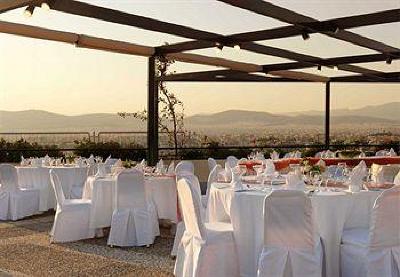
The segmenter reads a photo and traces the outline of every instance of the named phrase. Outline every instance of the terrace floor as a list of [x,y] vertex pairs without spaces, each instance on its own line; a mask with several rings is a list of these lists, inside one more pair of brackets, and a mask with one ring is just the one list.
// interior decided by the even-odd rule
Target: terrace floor
[[157,238],[155,244],[148,248],[144,247],[110,248],[107,244],[107,238],[99,238],[70,243],[58,244],[50,244],[48,235],[53,222],[54,214],[50,213],[44,215],[36,216],[16,222],[8,222],[0,221],[0,276],[109,276],[173,276],[174,261],[169,255],[174,241],[169,228],[161,228],[161,237]]

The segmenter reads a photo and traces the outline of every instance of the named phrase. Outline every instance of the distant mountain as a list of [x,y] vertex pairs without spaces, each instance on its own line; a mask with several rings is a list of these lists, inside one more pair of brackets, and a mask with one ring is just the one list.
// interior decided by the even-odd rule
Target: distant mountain
[[[15,112],[7,111],[0,111],[0,132],[63,132],[78,131],[82,132],[117,131],[141,131],[146,130],[146,123],[130,117],[126,118],[121,118],[116,114],[102,113],[88,114],[73,116],[69,116],[37,110],[28,110]],[[274,114],[266,112],[260,112],[240,110],[229,110],[212,114],[205,114],[190,116],[185,119],[185,123],[188,129],[195,130],[230,129],[235,128],[239,130],[247,130],[253,128],[258,128],[278,126],[321,126],[324,121],[323,113],[314,111],[285,114]],[[351,110],[336,110],[331,113],[332,117],[331,120],[333,126],[344,125],[348,126],[352,124],[387,125],[400,125],[400,103],[389,103],[378,106],[370,106],[359,109]]]
[[[380,118],[398,121],[400,120],[400,102],[393,102],[380,105],[372,105],[357,109],[342,109],[332,110],[331,113],[332,116],[364,116]],[[322,111],[306,111],[300,112],[287,113],[284,115],[313,115],[311,116],[318,115],[322,115],[325,113]]]

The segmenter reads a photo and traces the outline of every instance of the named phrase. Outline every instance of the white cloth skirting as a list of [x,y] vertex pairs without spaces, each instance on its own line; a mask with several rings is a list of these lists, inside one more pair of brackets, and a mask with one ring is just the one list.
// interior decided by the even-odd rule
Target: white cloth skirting
[[127,246],[141,246],[153,244],[155,237],[160,235],[157,216],[155,208],[153,204],[149,203],[147,208],[142,209],[136,208],[115,210],[112,216],[111,228],[108,240],[108,245]]
[[[256,276],[259,256],[263,248],[263,205],[265,197],[267,193],[258,191],[239,192],[235,193],[232,188],[221,188],[227,184],[212,184],[210,192],[210,196],[207,209],[209,222],[225,221],[229,220],[228,214],[232,223],[235,240],[238,251],[241,276]],[[380,193],[379,191],[363,191],[359,193],[340,195],[314,195],[311,200],[315,217],[325,254],[323,275],[331,277],[340,277],[340,249],[342,232],[346,228],[363,228],[369,226],[369,219],[374,202]]]

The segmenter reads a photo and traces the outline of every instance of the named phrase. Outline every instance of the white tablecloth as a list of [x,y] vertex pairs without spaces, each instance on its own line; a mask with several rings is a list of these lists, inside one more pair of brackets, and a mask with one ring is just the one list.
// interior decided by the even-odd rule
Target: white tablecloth
[[[210,222],[223,221],[227,221],[231,220],[233,227],[235,240],[237,247],[239,256],[240,276],[256,276],[257,269],[258,257],[261,252],[263,245],[264,224],[263,219],[263,205],[267,192],[256,191],[234,192],[232,188],[226,188],[226,184],[213,184],[210,191],[210,196],[208,208],[208,217]],[[342,195],[314,195],[312,198],[312,203],[317,223],[324,247],[325,255],[325,276],[334,277],[340,277],[340,245],[342,232],[344,228],[368,227],[370,214],[375,200],[381,192],[373,191],[363,191],[359,193]]]
[[[99,177],[89,177],[85,185],[83,192],[83,199],[92,199],[92,209],[91,222],[92,228],[100,228],[109,227],[111,223],[111,219],[113,211],[113,202],[114,196],[115,178],[111,177],[97,178]],[[145,188],[146,196],[153,201],[156,207],[159,219],[167,219],[177,223],[177,193],[175,177],[163,176],[155,176],[153,177],[145,176]]]
[[56,204],[55,194],[50,181],[50,171],[51,169],[55,170],[60,179],[66,199],[69,195],[72,185],[83,185],[87,177],[87,167],[17,167],[18,181],[21,187],[26,188],[34,188],[40,190],[40,198],[39,211],[46,211],[50,209],[55,208]]

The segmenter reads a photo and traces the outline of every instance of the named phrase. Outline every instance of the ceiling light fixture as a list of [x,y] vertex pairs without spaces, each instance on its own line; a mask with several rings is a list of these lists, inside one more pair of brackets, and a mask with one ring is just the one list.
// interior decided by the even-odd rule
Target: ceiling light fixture
[[216,53],[218,54],[222,52],[224,46],[223,45],[223,44],[217,42],[215,45],[216,45]]
[[337,70],[335,71],[339,70],[338,66],[336,65],[335,65],[333,66],[333,70]]
[[41,8],[45,10],[45,11],[49,11],[50,9],[50,5],[46,2],[42,2],[41,4]]
[[26,17],[32,17],[35,7],[36,6],[28,6],[24,11],[25,18]]
[[236,44],[232,47],[236,50],[239,51],[241,48],[240,44]]
[[320,65],[317,66],[318,71],[321,71],[322,70],[322,66]]
[[392,58],[391,57],[387,57],[386,62],[385,60],[386,64],[390,65],[392,62]]
[[305,31],[302,33],[302,36],[303,40],[308,40],[310,37],[309,33]]

